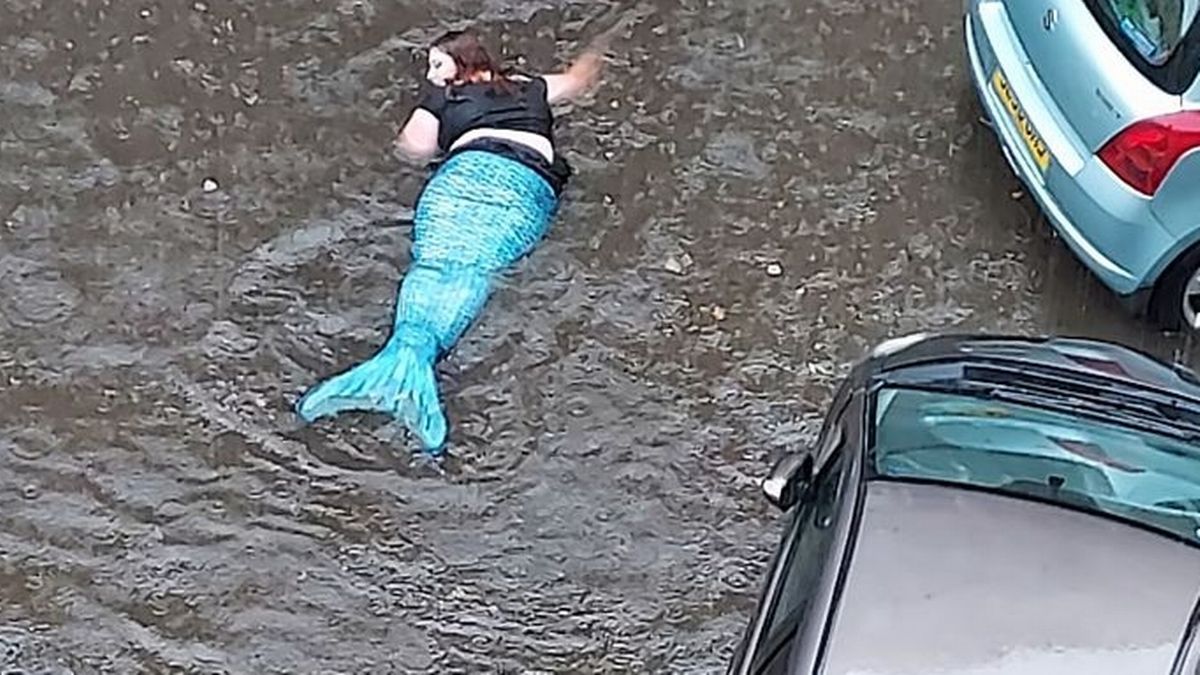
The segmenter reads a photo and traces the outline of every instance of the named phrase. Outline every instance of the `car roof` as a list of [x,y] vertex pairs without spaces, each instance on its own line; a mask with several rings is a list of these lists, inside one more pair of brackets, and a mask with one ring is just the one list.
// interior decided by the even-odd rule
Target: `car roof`
[[1168,674],[1200,585],[1200,549],[1109,519],[1043,503],[950,486],[884,481],[868,482],[860,529],[824,659],[824,675],[916,675],[936,672],[960,675],[1034,675],[1084,672],[1094,675]]

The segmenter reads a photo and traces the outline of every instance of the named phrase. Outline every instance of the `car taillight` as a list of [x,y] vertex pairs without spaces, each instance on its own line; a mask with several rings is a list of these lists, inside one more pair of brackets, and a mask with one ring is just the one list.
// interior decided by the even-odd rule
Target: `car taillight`
[[1107,143],[1099,152],[1100,159],[1126,183],[1143,194],[1150,196],[1155,193],[1167,174],[1183,154],[1200,146],[1200,111],[1185,111],[1137,122],[1125,129]]

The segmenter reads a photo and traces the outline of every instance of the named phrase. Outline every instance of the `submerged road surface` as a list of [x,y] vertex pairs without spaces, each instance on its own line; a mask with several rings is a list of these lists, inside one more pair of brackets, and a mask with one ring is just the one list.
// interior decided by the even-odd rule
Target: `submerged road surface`
[[773,453],[810,442],[838,375],[874,341],[904,332],[944,328],[1082,334],[1118,339],[1168,358],[1191,359],[1188,340],[1164,338],[1128,318],[1054,237],[1007,168],[968,88],[957,0],[650,1],[651,12],[616,42],[606,81],[591,104],[560,111],[560,144],[577,171],[553,233],[496,294],[481,319],[439,371],[453,429],[444,475],[415,459],[399,425],[365,414],[300,429],[289,408],[302,389],[370,354],[388,335],[395,291],[406,264],[411,207],[425,172],[393,158],[388,143],[414,103],[427,40],[474,20],[510,58],[536,70],[559,66],[598,30],[604,3],[559,1],[207,0],[6,0],[0,8],[0,671],[32,673],[719,673],[745,625],[780,529],[755,487]]

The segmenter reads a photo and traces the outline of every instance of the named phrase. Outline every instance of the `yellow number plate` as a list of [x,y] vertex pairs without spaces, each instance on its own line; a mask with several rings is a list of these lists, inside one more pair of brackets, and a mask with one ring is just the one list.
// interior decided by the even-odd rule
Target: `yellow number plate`
[[998,67],[994,72],[991,80],[992,86],[1015,125],[1034,161],[1041,171],[1045,172],[1051,162],[1052,156],[1047,146],[1026,114],[1007,80]]

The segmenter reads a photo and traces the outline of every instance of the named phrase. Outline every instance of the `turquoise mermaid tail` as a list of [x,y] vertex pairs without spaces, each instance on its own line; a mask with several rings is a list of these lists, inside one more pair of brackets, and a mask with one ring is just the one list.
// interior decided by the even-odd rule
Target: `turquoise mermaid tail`
[[368,360],[311,388],[296,404],[297,414],[307,422],[351,410],[383,412],[403,422],[429,452],[440,452],[447,436],[447,424],[439,397],[434,369],[438,359],[452,349],[485,306],[496,276],[531,251],[547,231],[557,208],[557,197],[548,182],[534,170],[506,156],[468,149],[452,156],[434,174],[420,196],[414,216],[412,262],[399,288],[392,332],[384,346]]

